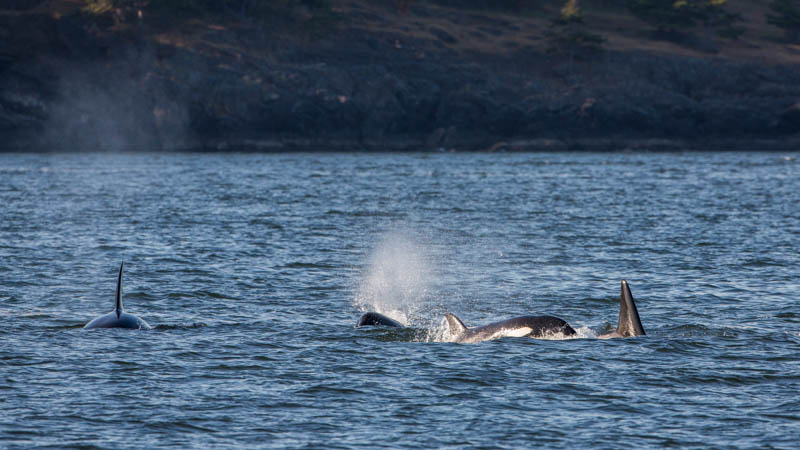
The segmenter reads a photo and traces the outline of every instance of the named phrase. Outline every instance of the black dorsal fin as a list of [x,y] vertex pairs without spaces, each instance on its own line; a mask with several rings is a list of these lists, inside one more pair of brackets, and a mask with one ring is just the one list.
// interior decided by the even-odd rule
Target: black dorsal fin
[[124,311],[124,308],[122,302],[122,279],[124,262],[122,262],[120,266],[118,278],[118,282],[117,286],[115,304],[115,312],[118,319],[119,319],[121,315]]
[[467,331],[467,327],[465,325],[458,317],[450,313],[445,314],[445,318],[448,324],[450,335],[456,336],[461,334]]
[[637,336],[646,334],[641,323],[637,308],[627,282],[624,280],[621,281],[620,308],[618,326],[616,332],[623,337]]

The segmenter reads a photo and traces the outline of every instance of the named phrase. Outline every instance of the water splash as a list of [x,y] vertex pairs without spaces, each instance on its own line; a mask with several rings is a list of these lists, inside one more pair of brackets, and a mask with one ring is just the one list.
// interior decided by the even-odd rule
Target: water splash
[[373,311],[386,315],[406,325],[410,325],[428,319],[422,315],[431,299],[431,287],[436,276],[430,256],[426,251],[426,247],[418,243],[410,233],[401,231],[393,231],[384,235],[378,246],[373,250],[368,267],[358,286],[353,303],[362,312]]
[[434,322],[429,325],[427,329],[421,331],[416,337],[419,342],[455,342],[457,337],[450,332],[450,328],[445,317],[442,316],[438,322]]
[[585,325],[575,328],[576,334],[568,338],[578,339],[582,338],[591,339],[598,339],[599,333],[593,329]]

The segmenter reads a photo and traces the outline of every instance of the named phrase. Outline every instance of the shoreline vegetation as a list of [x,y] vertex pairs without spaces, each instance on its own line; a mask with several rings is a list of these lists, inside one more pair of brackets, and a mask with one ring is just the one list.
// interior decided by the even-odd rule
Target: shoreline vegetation
[[679,0],[453,1],[283,0],[0,0],[0,151],[309,151],[740,150],[799,150],[800,143],[800,0]]

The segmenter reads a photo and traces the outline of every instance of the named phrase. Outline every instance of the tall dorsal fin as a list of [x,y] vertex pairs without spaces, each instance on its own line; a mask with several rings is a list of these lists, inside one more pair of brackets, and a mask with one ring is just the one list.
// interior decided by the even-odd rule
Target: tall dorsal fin
[[119,319],[121,315],[124,311],[124,309],[121,298],[122,296],[122,279],[124,262],[122,262],[119,271],[117,288],[116,292],[115,307],[115,312],[118,319]]
[[631,292],[627,282],[624,280],[621,281],[620,308],[618,325],[616,332],[623,337],[637,336],[646,334],[644,330]]
[[450,335],[457,336],[467,331],[467,327],[465,325],[458,317],[450,313],[445,314],[445,318],[448,324]]

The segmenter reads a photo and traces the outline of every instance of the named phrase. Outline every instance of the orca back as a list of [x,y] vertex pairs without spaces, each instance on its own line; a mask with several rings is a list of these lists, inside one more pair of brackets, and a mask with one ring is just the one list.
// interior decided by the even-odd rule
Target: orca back
[[124,262],[120,265],[115,300],[115,306],[113,311],[109,313],[96,318],[85,325],[83,329],[108,328],[145,329],[151,329],[150,325],[142,319],[134,315],[125,312],[122,300],[122,281]]
[[111,312],[96,318],[89,322],[84,328],[86,329],[109,328],[140,329],[151,329],[151,326],[142,319],[134,315],[127,313],[122,313],[118,318],[115,310]]
[[373,312],[367,312],[360,317],[355,327],[370,326],[384,326],[404,328],[404,325],[397,321],[379,313]]
[[531,328],[530,337],[546,337],[561,333],[565,336],[572,336],[578,333],[565,321],[557,317],[544,315],[546,316],[525,316],[510,320],[516,321]]

